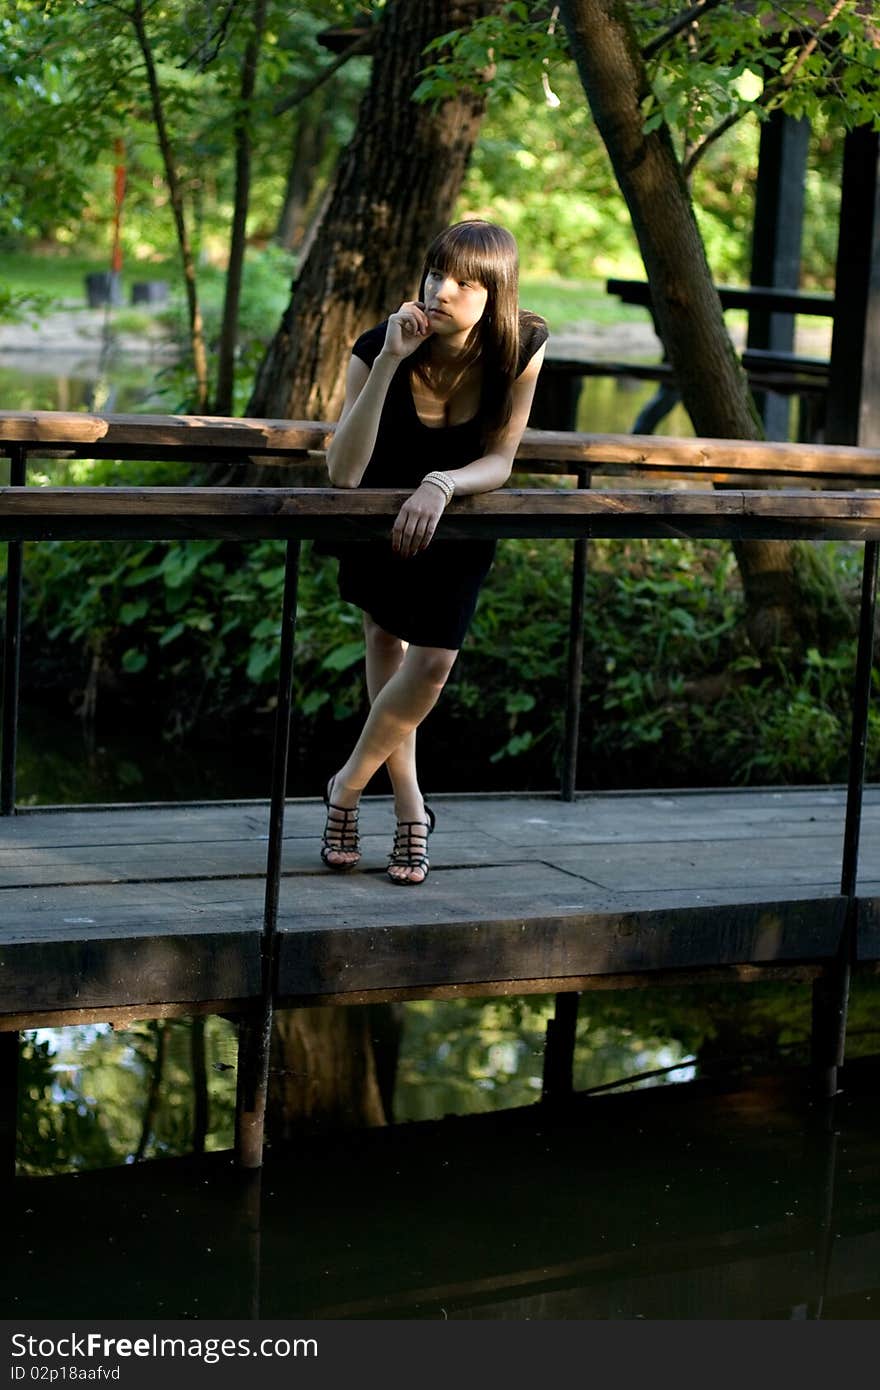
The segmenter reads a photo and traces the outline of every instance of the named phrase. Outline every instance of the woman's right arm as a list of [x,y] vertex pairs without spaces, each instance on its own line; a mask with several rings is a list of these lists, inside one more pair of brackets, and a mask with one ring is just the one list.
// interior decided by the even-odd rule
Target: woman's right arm
[[402,360],[410,355],[431,331],[430,322],[421,306],[415,303],[406,303],[389,318],[385,341],[371,368],[357,356],[352,355],[347,372],[345,402],[332,440],[326,452],[326,460],[331,484],[336,487],[355,487],[359,485],[374,450],[382,412],[391,381]]

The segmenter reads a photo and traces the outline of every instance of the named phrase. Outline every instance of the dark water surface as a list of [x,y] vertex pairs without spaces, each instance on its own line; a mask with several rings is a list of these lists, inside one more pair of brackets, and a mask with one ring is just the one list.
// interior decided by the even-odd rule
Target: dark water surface
[[560,1112],[528,1109],[304,1139],[289,1156],[270,1150],[261,1178],[236,1173],[226,1152],[50,1179],[18,1179],[6,1203],[2,1298],[8,1317],[48,1317],[536,1319],[874,1319],[880,1296],[877,1067],[852,1077],[850,1091],[831,1116],[812,1104],[796,1081],[761,1080],[744,1089],[694,1085],[579,1102]]

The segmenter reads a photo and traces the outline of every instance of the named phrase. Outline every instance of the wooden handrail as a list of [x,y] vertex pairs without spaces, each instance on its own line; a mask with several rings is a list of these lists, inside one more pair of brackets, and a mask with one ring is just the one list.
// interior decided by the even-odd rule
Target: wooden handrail
[[[438,538],[497,537],[609,537],[667,535],[699,537],[845,539],[860,540],[880,538],[880,495],[858,492],[791,490],[696,489],[646,490],[507,489],[453,500],[439,524]],[[198,535],[242,539],[265,538],[361,538],[386,534],[408,492],[397,490],[311,488],[102,488],[0,487],[0,540],[96,538],[113,539],[133,538],[167,539]]]
[[[833,318],[837,312],[834,294],[764,286],[747,286],[715,285],[723,309],[763,309],[767,311],[790,314],[803,314]],[[651,292],[647,281],[616,278],[606,280],[606,292],[625,303],[645,307],[651,306]]]
[[[522,438],[515,465],[518,472],[571,474],[583,469],[605,472],[630,471],[703,475],[761,475],[805,481],[847,480],[880,487],[880,450],[816,444],[619,434],[600,434],[528,429]],[[23,446],[30,457],[40,457],[40,449],[69,452],[81,457],[151,457],[269,459],[299,463],[313,456],[317,467],[336,426],[331,423],[185,416],[110,415],[35,411],[31,412],[0,412],[0,451]]]

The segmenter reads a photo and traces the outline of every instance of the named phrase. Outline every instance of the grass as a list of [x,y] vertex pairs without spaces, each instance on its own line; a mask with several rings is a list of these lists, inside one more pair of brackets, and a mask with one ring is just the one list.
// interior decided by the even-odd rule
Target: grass
[[[3,252],[0,256],[1,273],[4,288],[25,293],[49,294],[58,301],[73,301],[86,308],[85,277],[88,273],[109,270],[109,255],[103,256],[59,252],[39,253],[35,252]],[[128,298],[131,284],[136,281],[154,278],[164,278],[174,285],[178,272],[176,262],[170,260],[162,263],[130,262],[123,266],[122,278],[124,299]]]
[[[635,306],[626,306],[607,294],[602,281],[584,281],[551,276],[526,275],[521,278],[521,303],[544,317],[555,331],[580,323],[604,324],[625,321],[646,322],[646,311]],[[6,289],[23,293],[49,294],[55,300],[86,308],[85,276],[89,273],[108,269],[109,257],[56,251],[49,253],[16,251],[2,253],[2,281]],[[161,263],[128,262],[123,265],[123,299],[127,304],[131,285],[137,280],[152,278],[168,279],[173,297],[178,295],[179,267],[173,258]],[[207,267],[199,276],[205,305],[222,301],[223,276],[215,270]],[[289,278],[279,272],[278,301],[280,311],[286,303],[289,292]]]
[[523,306],[545,317],[551,330],[556,332],[581,324],[609,324],[623,322],[649,322],[648,311],[637,306],[622,305],[618,299],[607,294],[603,282],[597,281],[564,279],[559,277],[523,275],[520,280],[520,299]]

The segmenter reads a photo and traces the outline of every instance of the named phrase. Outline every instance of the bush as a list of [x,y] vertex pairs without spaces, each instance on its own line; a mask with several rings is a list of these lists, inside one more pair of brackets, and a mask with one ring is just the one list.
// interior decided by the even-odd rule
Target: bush
[[[785,651],[762,666],[747,645],[738,573],[727,545],[673,540],[591,543],[587,595],[579,786],[716,785],[830,781],[845,778],[854,653],[850,621],[833,630],[824,651],[812,646],[797,664]],[[214,733],[268,730],[274,705],[285,544],[266,540],[245,546],[216,539],[163,543],[48,543],[26,547],[25,681],[32,687],[69,697],[107,719],[111,708],[148,715],[167,737],[183,739],[209,727]],[[564,714],[571,543],[503,541],[459,662],[432,721],[431,739],[447,786],[454,770],[474,764],[484,785],[549,787],[559,774]],[[316,556],[307,545],[302,566],[295,666],[295,739],[304,751],[341,736],[364,707],[361,614],[337,598],[334,560]],[[829,545],[825,584],[837,570],[850,582],[850,548]],[[871,773],[880,769],[880,714],[872,714],[868,754]]]

